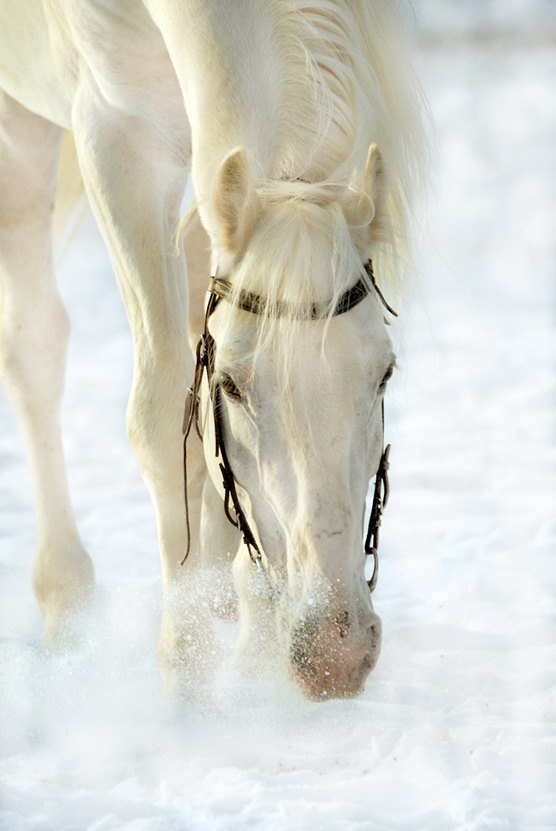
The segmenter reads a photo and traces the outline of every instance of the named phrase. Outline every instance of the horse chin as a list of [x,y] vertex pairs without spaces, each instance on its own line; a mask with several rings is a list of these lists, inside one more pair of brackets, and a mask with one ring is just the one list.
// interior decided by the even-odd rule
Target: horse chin
[[[321,701],[337,698],[352,698],[358,696],[363,690],[367,677],[376,664],[380,653],[381,641],[381,619],[374,615],[363,631],[356,633],[347,632],[338,622],[338,618],[319,627],[315,637],[315,621],[308,621],[306,627],[300,626],[294,632],[290,654],[290,670],[294,679],[305,696],[310,700]],[[339,617],[347,617],[347,613]]]

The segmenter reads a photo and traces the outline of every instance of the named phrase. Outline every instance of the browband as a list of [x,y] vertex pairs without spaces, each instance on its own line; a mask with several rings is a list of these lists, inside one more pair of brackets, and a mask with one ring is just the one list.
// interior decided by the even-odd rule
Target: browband
[[[242,310],[259,315],[269,315],[280,318],[288,318],[296,320],[315,320],[322,319],[328,316],[329,304],[321,304],[313,303],[308,309],[301,312],[289,304],[282,302],[274,305],[267,311],[268,304],[266,300],[256,293],[241,289],[231,302],[230,297],[233,290],[232,282],[216,276],[209,280],[208,292],[235,305]],[[341,295],[336,304],[331,316],[337,316],[349,311],[360,303],[369,294],[369,284],[361,278]],[[397,316],[396,312],[389,306],[377,285],[374,277],[371,260],[364,266],[368,276],[382,303],[392,315]]]
[[[298,308],[283,302],[272,305],[272,311],[267,311],[268,302],[258,294],[243,289],[233,300],[233,304],[241,309],[255,314],[283,318],[288,318],[298,320],[314,320],[326,318],[328,310],[327,305],[314,303],[305,311],[300,312]],[[345,313],[362,301],[369,291],[368,285],[361,278],[357,283],[341,295],[332,314],[334,316]],[[215,294],[220,298],[229,301],[232,290],[232,284],[223,278],[213,277],[209,283],[208,291]]]

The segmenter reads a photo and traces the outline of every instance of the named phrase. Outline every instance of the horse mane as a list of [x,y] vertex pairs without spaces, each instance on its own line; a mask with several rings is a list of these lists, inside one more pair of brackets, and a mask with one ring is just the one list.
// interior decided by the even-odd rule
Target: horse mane
[[423,127],[423,95],[409,63],[410,50],[407,42],[401,4],[395,0],[327,0],[309,3],[304,0],[287,0],[280,5],[290,47],[284,55],[287,67],[286,136],[280,175],[312,182],[324,181],[353,186],[366,161],[369,144],[376,143],[382,156],[386,178],[385,187],[390,223],[399,238],[409,238],[408,215],[415,197],[419,196],[423,187],[427,145]]

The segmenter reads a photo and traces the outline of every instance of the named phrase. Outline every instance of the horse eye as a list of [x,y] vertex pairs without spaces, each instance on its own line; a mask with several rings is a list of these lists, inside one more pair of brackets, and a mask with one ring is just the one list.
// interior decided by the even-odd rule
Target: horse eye
[[242,394],[240,390],[231,378],[231,377],[226,375],[222,377],[221,385],[222,389],[227,396],[236,400],[240,400],[242,398]]
[[392,376],[393,374],[394,366],[392,363],[388,368],[380,384],[379,389],[382,389],[381,390],[385,388],[388,381]]

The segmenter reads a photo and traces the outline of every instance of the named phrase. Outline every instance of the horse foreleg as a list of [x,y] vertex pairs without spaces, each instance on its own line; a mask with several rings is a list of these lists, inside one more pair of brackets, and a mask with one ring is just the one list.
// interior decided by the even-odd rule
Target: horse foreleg
[[176,257],[174,240],[187,170],[187,124],[178,124],[170,135],[162,137],[159,129],[147,119],[132,118],[91,103],[91,96],[78,97],[74,109],[74,132],[80,164],[89,198],[110,253],[131,327],[134,350],[134,375],[127,413],[128,436],[153,501],[156,515],[164,593],[164,604],[158,654],[169,686],[204,672],[207,652],[212,648],[210,615],[198,592],[200,565],[199,523],[205,467],[200,444],[191,447],[188,462],[190,555],[182,566],[187,544],[184,486],[182,423],[186,390],[193,376],[194,364],[187,337],[188,302],[185,259],[182,252]]
[[92,564],[79,538],[70,501],[61,439],[60,412],[69,324],[54,279],[52,259],[52,212],[61,130],[27,110],[0,91],[0,289],[0,364],[7,393],[18,415],[26,446],[33,485],[37,524],[37,551],[33,566],[33,586],[45,623],[43,641],[48,646],[65,645],[75,613],[90,599],[94,581]]

